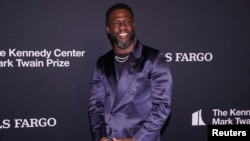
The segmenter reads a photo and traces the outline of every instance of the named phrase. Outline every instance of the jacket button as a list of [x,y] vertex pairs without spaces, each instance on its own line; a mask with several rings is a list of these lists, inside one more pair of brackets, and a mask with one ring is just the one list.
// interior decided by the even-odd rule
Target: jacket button
[[108,92],[105,94],[108,96],[110,96],[110,93]]
[[133,91],[130,92],[131,95],[135,95],[135,92]]
[[116,113],[115,112],[111,112],[111,115],[114,116],[115,116]]
[[126,114],[131,115],[134,113],[131,111],[130,111]]

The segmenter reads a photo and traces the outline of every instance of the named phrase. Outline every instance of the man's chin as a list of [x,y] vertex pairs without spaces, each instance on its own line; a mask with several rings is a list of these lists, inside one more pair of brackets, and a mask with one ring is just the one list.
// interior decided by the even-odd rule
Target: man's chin
[[125,43],[121,42],[118,42],[117,45],[120,49],[127,49],[131,43],[132,42],[123,42]]

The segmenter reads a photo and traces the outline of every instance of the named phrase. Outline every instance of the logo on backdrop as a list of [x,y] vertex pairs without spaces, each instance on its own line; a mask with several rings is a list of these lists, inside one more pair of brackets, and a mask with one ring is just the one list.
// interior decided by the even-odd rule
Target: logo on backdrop
[[21,119],[22,118],[14,119],[6,119],[0,120],[0,129],[18,128],[34,128],[55,127],[57,123],[57,120],[55,118],[51,117],[49,118],[37,118]]
[[0,50],[0,68],[12,68],[16,67],[23,68],[31,68],[52,67],[59,67],[61,68],[70,67],[71,64],[70,61],[71,58],[80,58],[84,57],[85,51],[72,49],[73,50],[65,50],[59,49],[49,50],[45,49],[39,50],[19,50],[14,48],[10,48],[6,50]]
[[[248,109],[242,109],[233,108],[225,110],[219,109],[211,109],[212,116],[207,113],[202,112],[202,109],[199,109],[199,110],[192,113],[192,123],[191,121],[192,126],[196,126],[215,125],[250,125],[250,110]],[[211,117],[208,119],[206,118],[206,120],[205,122],[203,117],[207,117]]]
[[213,54],[210,52],[200,52],[196,53],[192,52],[186,53],[182,53],[178,52],[180,53],[167,53],[165,54],[166,60],[166,61],[170,62],[174,61],[175,62],[211,62],[213,59]]
[[201,109],[197,111],[192,114],[192,126],[201,126],[206,125],[203,120],[202,117],[202,110]]

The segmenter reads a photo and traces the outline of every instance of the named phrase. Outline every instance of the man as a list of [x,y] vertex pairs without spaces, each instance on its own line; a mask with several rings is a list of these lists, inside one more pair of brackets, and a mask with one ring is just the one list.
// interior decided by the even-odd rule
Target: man
[[98,59],[96,66],[93,71],[91,95],[89,101],[89,113],[92,132],[95,141],[107,141],[111,140],[116,141],[160,141],[160,131],[168,118],[171,110],[172,88],[172,77],[164,54],[155,49],[143,45],[140,41],[135,38],[135,28],[133,12],[130,7],[125,4],[115,4],[106,12],[106,21],[107,33],[113,47],[113,49]]

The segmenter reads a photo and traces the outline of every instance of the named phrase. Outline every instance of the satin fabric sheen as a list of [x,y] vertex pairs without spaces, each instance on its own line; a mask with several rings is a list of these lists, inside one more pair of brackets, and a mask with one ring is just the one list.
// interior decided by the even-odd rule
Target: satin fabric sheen
[[[114,54],[113,49],[98,59],[96,66],[93,71],[91,85],[92,85],[91,94],[89,101],[89,111],[90,123],[93,135],[95,141],[99,141],[101,137],[106,137],[110,138],[114,137],[119,138],[134,138],[138,141],[160,141],[160,134],[161,130],[169,116],[171,111],[172,89],[172,76],[167,62],[164,53],[150,47],[145,46],[138,41],[137,41],[136,45],[131,54],[132,58],[128,64],[123,70],[120,79],[117,79],[118,74],[116,72],[114,64]],[[122,96],[119,101],[115,101],[117,94],[123,95]]]

